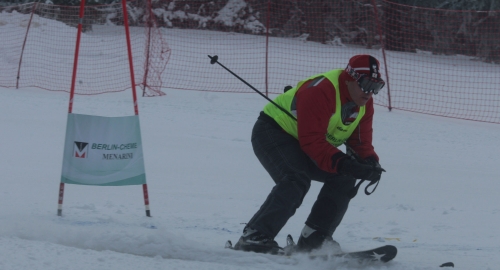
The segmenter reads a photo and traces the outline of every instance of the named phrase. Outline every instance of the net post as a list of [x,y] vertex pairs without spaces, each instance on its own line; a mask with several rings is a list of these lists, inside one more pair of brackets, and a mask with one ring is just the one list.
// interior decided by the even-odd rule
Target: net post
[[64,183],[61,182],[60,185],[58,195],[58,207],[57,214],[58,216],[62,216],[62,208],[64,193]]
[[265,88],[266,96],[269,96],[269,35],[271,11],[271,0],[268,0],[267,6],[267,10],[266,31],[266,37],[265,64]]
[[387,80],[386,82],[387,88],[388,106],[388,110],[391,111],[392,109],[391,99],[390,88],[390,81],[389,76],[388,65],[386,56],[385,45],[383,38],[383,33],[380,20],[379,21],[378,13],[378,9],[375,0],[372,0],[372,4],[374,9],[374,14],[377,27],[377,29],[379,36],[379,40],[380,40],[384,63],[386,76]]
[[34,13],[35,9],[36,10],[38,2],[35,2],[33,5],[32,11],[31,12],[30,17],[26,31],[26,32],[23,43],[20,56],[18,67],[18,70],[16,80],[16,89],[19,89],[19,84],[21,68],[23,56],[24,53],[27,40],[29,31],[30,29]]
[[151,217],[149,203],[149,198],[147,184],[143,184],[143,192],[145,205],[146,215],[147,217]]
[[146,9],[147,15],[146,28],[147,26],[146,32],[145,51],[146,49],[145,56],[145,61],[144,68],[145,68],[144,72],[142,86],[143,84],[143,91],[142,96],[145,97],[146,95],[146,87],[148,87],[147,76],[148,78],[150,59],[150,49],[152,45],[151,42],[152,29],[151,29],[153,25],[152,11],[152,7],[151,0],[147,0],[146,3]]

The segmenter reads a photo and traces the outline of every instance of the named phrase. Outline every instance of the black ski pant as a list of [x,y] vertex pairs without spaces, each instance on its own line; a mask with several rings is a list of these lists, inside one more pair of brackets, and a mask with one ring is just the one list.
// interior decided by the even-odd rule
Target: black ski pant
[[255,155],[270,175],[276,184],[271,191],[264,203],[247,224],[247,226],[273,238],[277,235],[302,202],[311,185],[311,179],[324,183],[313,206],[305,224],[314,229],[326,235],[332,235],[342,219],[347,209],[356,180],[350,177],[329,173],[320,169],[315,163],[300,147],[298,140],[284,131],[273,119],[263,113],[261,113],[253,128],[251,140]]

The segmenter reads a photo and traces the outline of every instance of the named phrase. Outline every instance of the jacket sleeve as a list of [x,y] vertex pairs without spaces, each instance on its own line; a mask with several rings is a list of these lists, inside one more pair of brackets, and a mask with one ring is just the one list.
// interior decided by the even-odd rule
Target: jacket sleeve
[[376,153],[372,144],[373,129],[372,127],[374,111],[373,104],[373,99],[370,99],[365,106],[366,109],[364,117],[361,120],[358,126],[353,133],[349,138],[346,143],[350,147],[356,152],[361,159],[365,159],[369,157],[374,157],[378,162],[379,158]]
[[329,80],[325,79],[316,86],[309,87],[309,82],[304,83],[298,91],[296,97],[298,128],[298,138],[301,148],[317,165],[322,170],[332,173],[337,173],[336,167],[332,167],[332,156],[337,155],[343,155],[341,150],[328,143],[325,136],[331,116],[335,111],[335,91],[333,91],[333,86]]

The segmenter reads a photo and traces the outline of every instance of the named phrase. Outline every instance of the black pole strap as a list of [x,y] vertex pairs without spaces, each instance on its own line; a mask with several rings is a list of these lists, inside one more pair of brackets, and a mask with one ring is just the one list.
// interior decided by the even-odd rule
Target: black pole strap
[[[380,180],[375,180],[377,181],[373,181],[365,187],[365,193],[366,195],[370,195],[375,191],[378,186]],[[368,190],[368,188],[373,185],[375,185],[371,191],[370,193]]]
[[[375,191],[378,186],[380,180],[375,180],[377,181],[372,181],[366,186],[364,191],[366,195],[370,195]],[[349,194],[351,198],[354,198],[357,194],[360,187],[363,182],[368,180],[365,180],[361,179],[358,184],[356,184],[355,188],[354,186]],[[373,185],[375,185],[371,191],[368,191],[368,188]]]

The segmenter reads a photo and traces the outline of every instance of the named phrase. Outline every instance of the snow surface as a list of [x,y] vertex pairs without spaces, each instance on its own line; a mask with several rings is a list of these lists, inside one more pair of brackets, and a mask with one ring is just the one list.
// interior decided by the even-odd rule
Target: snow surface
[[[138,99],[152,217],[145,216],[141,186],[113,187],[66,185],[62,218],[56,215],[69,96],[67,93],[50,92],[32,88],[0,89],[0,229],[0,269],[286,269],[439,269],[440,264],[453,260],[456,269],[499,269],[500,217],[499,181],[500,125],[450,119],[397,111],[388,112],[384,107],[375,106],[374,144],[385,169],[380,185],[374,194],[367,196],[362,193],[352,200],[349,210],[334,236],[345,250],[360,250],[391,243],[400,249],[395,260],[387,264],[367,266],[341,260],[310,260],[303,256],[288,258],[269,255],[231,251],[223,248],[226,240],[237,241],[245,224],[258,209],[273,186],[273,182],[254,156],[250,141],[251,130],[260,111],[267,102],[257,94],[221,93],[164,89],[166,97]],[[74,113],[108,116],[133,115],[132,94],[127,92],[75,97]],[[297,238],[321,185],[315,181],[302,205],[275,239],[284,246],[287,233]],[[210,65],[204,53],[206,68],[232,76],[220,67]],[[223,48],[215,54],[225,54]],[[302,79],[312,74],[303,74]]]
[[[158,98],[139,98],[139,105],[152,218],[145,217],[141,186],[115,187],[99,187],[66,185],[62,218],[56,212],[69,95],[34,89],[1,89],[0,107],[1,141],[0,170],[4,173],[1,181],[0,212],[0,269],[156,269],[320,269],[347,269],[351,266],[339,261],[313,261],[299,257],[290,259],[252,253],[234,252],[223,248],[225,240],[237,240],[244,225],[263,202],[274,183],[254,156],[250,141],[250,133],[255,120],[266,101],[256,94],[244,94],[167,90],[167,96]],[[372,196],[360,194],[352,200],[349,211],[334,236],[346,250],[369,248],[384,244],[394,244],[400,252],[394,262],[372,267],[355,266],[361,269],[438,269],[438,264],[453,260],[457,269],[498,269],[500,207],[498,198],[500,169],[498,163],[500,125],[489,124],[435,117],[385,109],[377,106],[374,124],[374,144],[386,171],[377,190]],[[130,91],[96,96],[76,96],[74,112],[108,116],[133,115]],[[301,207],[276,238],[283,245],[288,232],[297,238],[320,187],[315,181]]]

